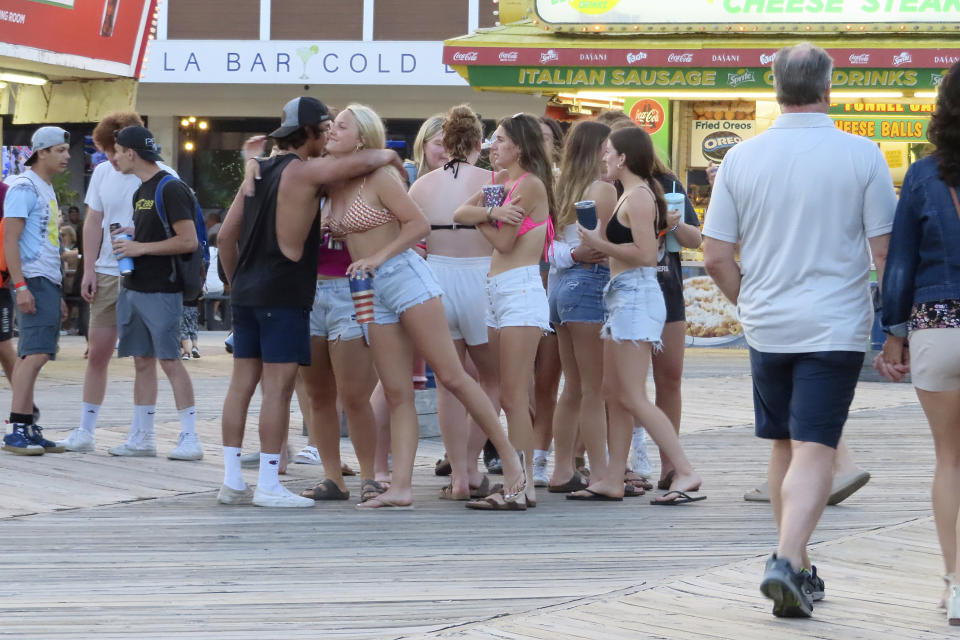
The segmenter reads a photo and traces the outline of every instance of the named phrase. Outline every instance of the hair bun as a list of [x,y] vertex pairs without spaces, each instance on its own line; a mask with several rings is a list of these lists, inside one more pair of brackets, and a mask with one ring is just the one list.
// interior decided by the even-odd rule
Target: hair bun
[[481,120],[468,104],[461,104],[450,109],[443,124],[443,145],[451,157],[465,158],[481,141],[483,134]]

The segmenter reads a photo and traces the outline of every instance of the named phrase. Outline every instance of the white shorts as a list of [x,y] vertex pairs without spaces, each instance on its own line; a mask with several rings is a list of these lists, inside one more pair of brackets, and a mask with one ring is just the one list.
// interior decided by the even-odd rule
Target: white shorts
[[539,265],[530,265],[509,270],[487,279],[488,307],[486,322],[487,326],[496,329],[515,326],[525,326],[538,327],[546,333],[550,332],[549,309],[546,293],[543,286]]
[[490,267],[491,257],[462,258],[428,255],[427,262],[434,272],[443,292],[442,301],[451,335],[454,340],[464,340],[468,346],[485,345],[488,341],[486,318],[488,301],[486,293],[486,282]]

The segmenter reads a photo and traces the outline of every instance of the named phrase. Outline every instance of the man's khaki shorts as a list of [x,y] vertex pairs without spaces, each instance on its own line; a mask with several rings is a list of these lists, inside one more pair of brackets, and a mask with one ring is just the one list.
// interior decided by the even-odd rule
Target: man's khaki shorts
[[97,289],[93,302],[90,306],[90,318],[89,327],[94,328],[112,328],[117,326],[117,315],[116,308],[119,292],[120,277],[100,273],[96,273],[97,283]]

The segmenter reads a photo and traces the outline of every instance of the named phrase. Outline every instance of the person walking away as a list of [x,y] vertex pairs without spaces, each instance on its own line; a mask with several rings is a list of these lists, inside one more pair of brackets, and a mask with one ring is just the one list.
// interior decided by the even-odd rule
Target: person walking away
[[901,188],[882,285],[883,326],[889,334],[874,366],[889,379],[899,381],[909,371],[932,432],[936,457],[932,498],[937,532],[945,565],[946,592],[940,606],[946,608],[949,625],[960,625],[960,599],[958,531],[960,527],[960,413],[960,196],[960,64],[954,64],[940,85],[935,112],[931,118],[928,136],[936,152],[910,166]]
[[[773,615],[783,617],[811,617],[814,601],[824,597],[823,582],[810,562],[807,547],[830,493],[835,455],[862,366],[872,320],[872,305],[869,291],[870,249],[881,277],[897,201],[885,159],[873,141],[838,131],[829,116],[832,59],[824,50],[805,42],[778,51],[773,66],[775,88],[782,113],[768,131],[731,149],[716,178],[704,228],[706,269],[726,296],[737,306],[750,352],[757,436],[773,441],[767,480],[780,542],[768,561],[760,591],[774,602]],[[740,265],[735,260],[735,245],[740,244]]]

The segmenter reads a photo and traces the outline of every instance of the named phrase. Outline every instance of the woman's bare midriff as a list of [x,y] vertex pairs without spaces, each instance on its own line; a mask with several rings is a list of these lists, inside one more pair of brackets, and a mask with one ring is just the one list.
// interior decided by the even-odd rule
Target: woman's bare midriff
[[503,254],[495,250],[492,257],[489,275],[492,277],[513,269],[530,266],[538,265],[544,253],[547,226],[545,224],[517,238],[513,250],[508,254]]
[[390,243],[400,232],[399,222],[392,221],[365,232],[347,235],[347,245],[352,261],[371,257]]

